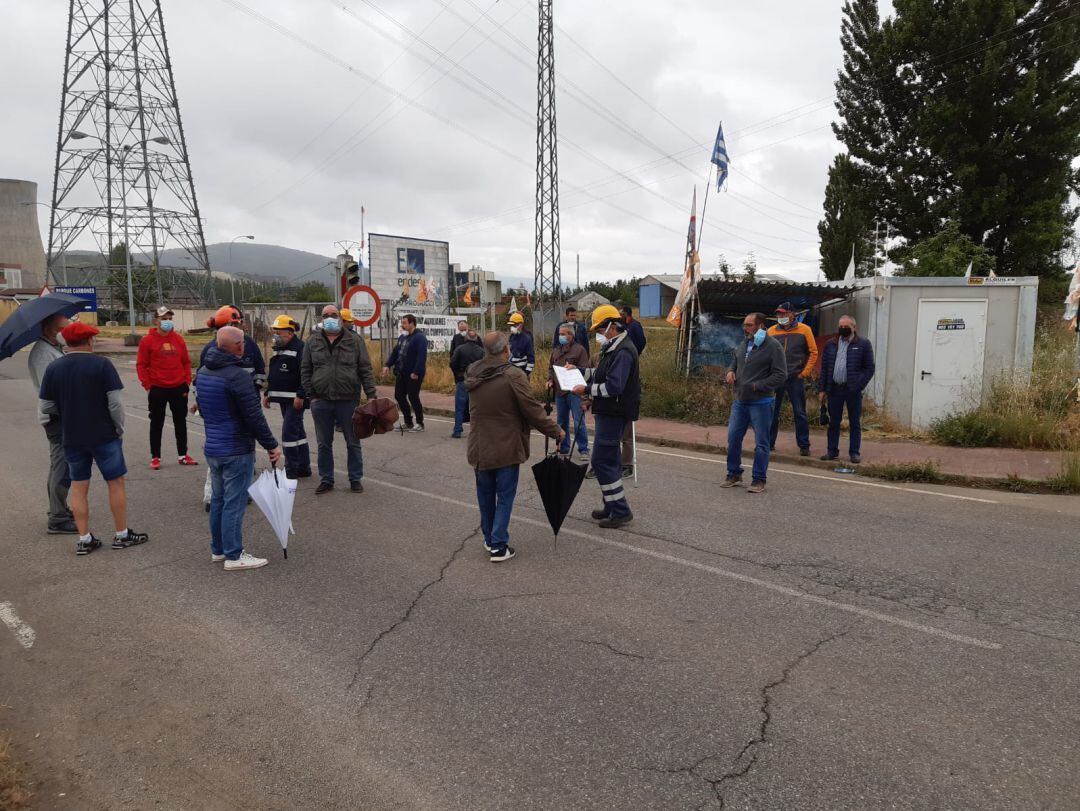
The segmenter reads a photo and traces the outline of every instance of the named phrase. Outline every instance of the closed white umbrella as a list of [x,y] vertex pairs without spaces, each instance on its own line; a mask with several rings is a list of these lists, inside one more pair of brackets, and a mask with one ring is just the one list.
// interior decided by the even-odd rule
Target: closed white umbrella
[[284,556],[287,560],[288,535],[295,532],[292,527],[291,518],[297,485],[296,481],[279,474],[276,468],[269,470],[265,470],[249,488],[249,494],[268,520],[283,549]]

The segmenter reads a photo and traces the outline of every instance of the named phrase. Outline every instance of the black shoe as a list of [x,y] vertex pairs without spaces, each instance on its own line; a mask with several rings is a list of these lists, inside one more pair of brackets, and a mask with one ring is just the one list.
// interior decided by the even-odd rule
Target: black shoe
[[120,550],[145,543],[150,539],[146,533],[140,533],[133,531],[129,528],[125,537],[114,537],[112,544],[112,550]]
[[505,547],[498,548],[490,552],[489,559],[492,562],[499,562],[507,560],[514,557],[515,553],[513,548],[509,546],[503,546]]
[[854,453],[856,454],[850,454],[850,461],[855,464],[859,464],[861,462],[861,458],[860,454]]
[[742,476],[734,476],[728,475],[720,485],[721,488],[730,488],[739,485],[742,481]]
[[333,482],[321,481],[317,488],[316,487],[315,494],[318,495],[323,494],[330,491],[334,488]]
[[52,535],[61,535],[80,534],[73,520],[69,520],[58,524],[50,524],[47,529],[47,534]]
[[820,461],[832,461],[837,459],[838,455],[827,454],[820,457]]
[[76,547],[76,554],[81,556],[89,554],[102,546],[102,542],[97,538],[92,535],[89,541],[78,540]]
[[204,502],[204,512],[209,513],[211,508],[211,504],[208,502]]
[[621,471],[621,476],[625,478],[632,478],[634,474],[634,465],[624,465]]
[[594,520],[599,521],[607,518],[609,514],[606,510],[602,509],[598,509],[591,512],[591,518]]
[[800,448],[799,452],[800,456],[804,457],[808,457],[810,454],[810,447]]
[[601,528],[610,528],[614,529],[619,528],[629,523],[633,520],[633,515],[631,513],[624,516],[610,516],[605,518],[598,523]]
[[596,479],[596,471],[591,467],[587,470],[585,478],[588,479]]
[[361,481],[357,480],[350,482],[350,488],[352,492],[357,493],[364,493],[364,488]]
[[764,480],[754,479],[747,491],[748,493],[757,494],[764,492],[767,483]]
[[462,438],[462,433],[454,432],[451,434],[451,438],[458,439]]

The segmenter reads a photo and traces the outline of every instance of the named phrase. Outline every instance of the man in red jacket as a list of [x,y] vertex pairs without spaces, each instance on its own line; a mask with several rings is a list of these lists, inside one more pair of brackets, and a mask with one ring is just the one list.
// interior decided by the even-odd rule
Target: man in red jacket
[[172,411],[179,465],[197,465],[196,461],[188,454],[186,420],[188,394],[192,378],[190,357],[185,341],[174,329],[173,312],[165,305],[156,310],[155,328],[140,341],[137,358],[137,371],[140,382],[148,392],[150,424],[151,467],[154,471],[160,469],[161,446],[166,407]]

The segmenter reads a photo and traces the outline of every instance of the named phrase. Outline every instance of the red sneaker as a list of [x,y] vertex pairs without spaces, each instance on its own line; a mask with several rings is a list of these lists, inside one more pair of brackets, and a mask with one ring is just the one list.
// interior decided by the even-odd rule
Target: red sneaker
[[151,461],[150,466],[152,470],[159,470],[161,465],[160,458],[154,457]]
[[198,465],[198,462],[189,455],[185,455],[178,458],[178,464],[188,466],[193,466]]

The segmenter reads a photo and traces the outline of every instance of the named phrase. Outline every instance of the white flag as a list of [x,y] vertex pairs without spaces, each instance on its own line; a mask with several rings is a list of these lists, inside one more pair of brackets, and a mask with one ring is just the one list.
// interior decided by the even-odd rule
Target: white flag
[[512,296],[511,302],[509,308],[509,312],[512,314],[519,311],[519,309],[516,300],[516,296]]
[[853,281],[856,277],[855,254],[855,246],[853,243],[851,258],[845,273],[844,280],[847,281]]
[[1066,306],[1064,320],[1070,321],[1077,316],[1080,305],[1080,263],[1078,263],[1073,276],[1065,302]]
[[969,263],[964,274],[964,278],[970,278],[972,273],[973,265],[973,261]]

